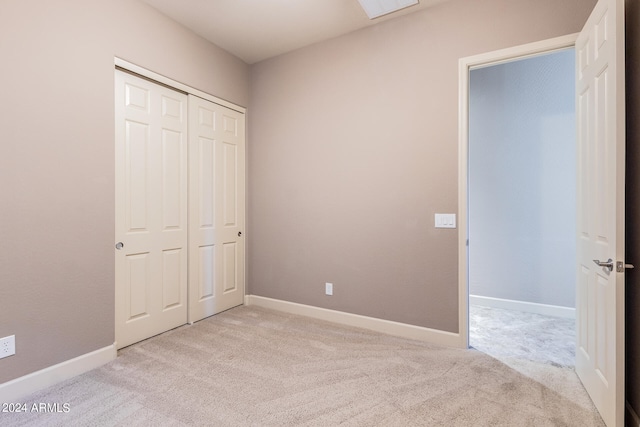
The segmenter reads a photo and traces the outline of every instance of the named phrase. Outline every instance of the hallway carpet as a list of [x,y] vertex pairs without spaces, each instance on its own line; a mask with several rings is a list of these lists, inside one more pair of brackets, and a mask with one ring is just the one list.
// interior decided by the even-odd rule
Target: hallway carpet
[[69,404],[69,413],[42,413],[0,414],[0,424],[6,426],[395,426],[603,426],[602,421],[589,401],[581,402],[568,398],[479,351],[444,348],[420,342],[254,307],[239,307],[189,326],[182,327],[121,350],[116,361],[21,400],[28,405],[39,402]]

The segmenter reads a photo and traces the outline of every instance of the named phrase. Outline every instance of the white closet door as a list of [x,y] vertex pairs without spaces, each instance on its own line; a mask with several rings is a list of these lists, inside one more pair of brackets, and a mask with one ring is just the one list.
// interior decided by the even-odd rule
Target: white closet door
[[116,225],[116,277],[116,347],[121,348],[186,323],[187,317],[187,96],[181,93],[117,70],[115,74],[116,118]]
[[189,193],[190,197],[189,228],[189,323],[242,304],[244,299],[244,267],[245,247],[244,243],[245,203],[245,153],[244,114],[189,94],[189,120],[190,124],[189,151]]

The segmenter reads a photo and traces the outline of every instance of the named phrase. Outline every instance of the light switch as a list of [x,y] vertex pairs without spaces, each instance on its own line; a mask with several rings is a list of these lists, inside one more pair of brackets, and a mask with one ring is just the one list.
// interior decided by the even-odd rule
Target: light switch
[[435,228],[456,228],[456,214],[441,214],[435,213]]

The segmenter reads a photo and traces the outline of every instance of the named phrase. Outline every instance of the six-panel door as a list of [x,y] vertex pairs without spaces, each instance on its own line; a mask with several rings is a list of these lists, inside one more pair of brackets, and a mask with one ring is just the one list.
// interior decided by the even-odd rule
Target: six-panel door
[[189,109],[190,133],[189,192],[192,202],[189,219],[189,323],[242,304],[244,297],[244,157],[244,114],[235,111],[195,96],[189,95]]
[[116,70],[116,242],[121,242],[121,248],[116,250],[116,341],[120,348],[186,323],[187,315],[187,96],[178,92],[123,72]]
[[[624,2],[620,0],[599,0],[576,42],[576,94],[578,145],[577,201],[578,205],[577,232],[577,292],[576,371],[607,426],[620,426],[624,425],[624,272],[616,272],[615,261],[624,261],[624,169],[625,165],[624,62]],[[612,261],[612,269],[597,264]]]

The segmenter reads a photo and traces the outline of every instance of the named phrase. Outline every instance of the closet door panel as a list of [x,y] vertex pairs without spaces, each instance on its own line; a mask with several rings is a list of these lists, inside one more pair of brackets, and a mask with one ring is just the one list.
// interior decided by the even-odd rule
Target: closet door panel
[[189,322],[194,322],[241,304],[244,300],[244,147],[244,114],[194,96],[189,95],[190,136],[190,159],[189,163],[190,189],[190,252],[202,255],[189,261],[189,283],[190,295]]
[[116,193],[115,247],[116,267],[116,338],[118,349],[187,323],[187,316],[187,99],[186,95],[116,69],[115,73]]

